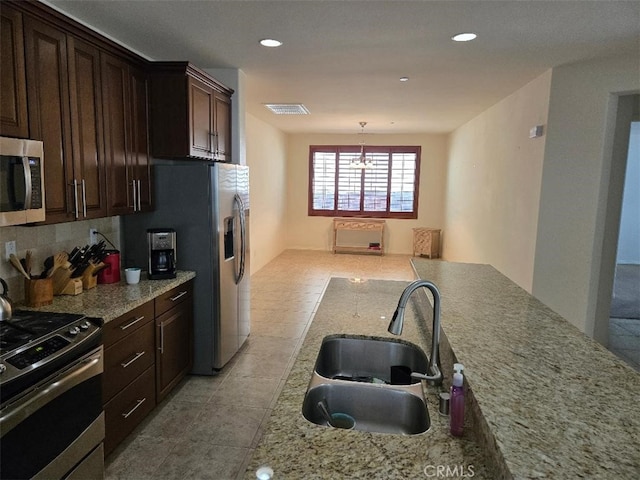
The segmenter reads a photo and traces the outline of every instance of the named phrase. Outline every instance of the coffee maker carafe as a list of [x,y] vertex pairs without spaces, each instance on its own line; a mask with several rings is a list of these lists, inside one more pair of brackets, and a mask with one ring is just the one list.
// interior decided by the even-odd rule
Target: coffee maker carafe
[[176,234],[174,229],[166,228],[147,229],[148,241],[148,278],[153,280],[158,279],[165,279],[176,278]]

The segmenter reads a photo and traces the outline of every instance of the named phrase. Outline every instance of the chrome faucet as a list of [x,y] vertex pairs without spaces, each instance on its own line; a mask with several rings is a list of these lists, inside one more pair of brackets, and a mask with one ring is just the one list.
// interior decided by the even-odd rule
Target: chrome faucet
[[411,377],[431,382],[436,385],[442,384],[443,376],[438,366],[439,359],[440,319],[440,293],[436,285],[429,281],[425,280],[416,280],[406,287],[401,296],[388,328],[389,333],[396,335],[402,334],[405,307],[411,294],[419,288],[424,287],[431,291],[434,300],[433,309],[432,344],[427,374],[412,372]]

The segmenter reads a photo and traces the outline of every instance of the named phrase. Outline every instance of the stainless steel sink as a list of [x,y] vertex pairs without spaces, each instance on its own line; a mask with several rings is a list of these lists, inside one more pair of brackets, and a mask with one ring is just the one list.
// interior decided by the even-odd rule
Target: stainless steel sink
[[355,419],[355,430],[384,433],[411,435],[426,432],[430,426],[430,420],[427,408],[423,400],[415,395],[401,390],[351,382],[321,384],[308,389],[303,403],[302,412],[305,418],[311,422],[319,425],[328,426],[317,404],[323,400],[331,414],[341,413],[349,415]]
[[[412,372],[426,373],[428,369],[428,360],[425,354],[418,346],[402,340],[356,336],[332,335],[324,338],[317,357],[314,370],[319,375],[329,379],[350,380],[370,383],[382,381],[387,384],[391,383],[391,366],[407,366]],[[407,378],[409,384],[419,384],[420,380]]]

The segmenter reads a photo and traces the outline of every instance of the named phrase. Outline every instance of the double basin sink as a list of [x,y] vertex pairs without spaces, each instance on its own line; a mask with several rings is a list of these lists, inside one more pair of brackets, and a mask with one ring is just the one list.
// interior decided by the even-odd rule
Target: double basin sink
[[346,428],[353,424],[353,429],[362,431],[410,435],[426,432],[430,426],[430,420],[420,381],[410,377],[410,372],[426,372],[428,368],[428,359],[420,347],[405,341],[386,338],[367,337],[341,334],[328,336],[324,338],[317,357],[312,377],[303,402],[302,413],[307,420],[318,425],[328,426],[329,422],[320,405],[324,403],[330,418],[351,417],[353,421]]

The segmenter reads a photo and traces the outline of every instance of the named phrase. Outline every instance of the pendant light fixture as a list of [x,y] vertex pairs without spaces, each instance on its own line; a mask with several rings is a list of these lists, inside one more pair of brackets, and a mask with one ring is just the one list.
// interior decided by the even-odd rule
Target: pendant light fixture
[[363,169],[372,167],[372,160],[367,158],[364,151],[364,144],[365,146],[364,137],[364,129],[368,122],[358,122],[361,127],[361,140],[360,144],[361,148],[359,157],[351,160],[350,165],[351,168],[359,168]]

